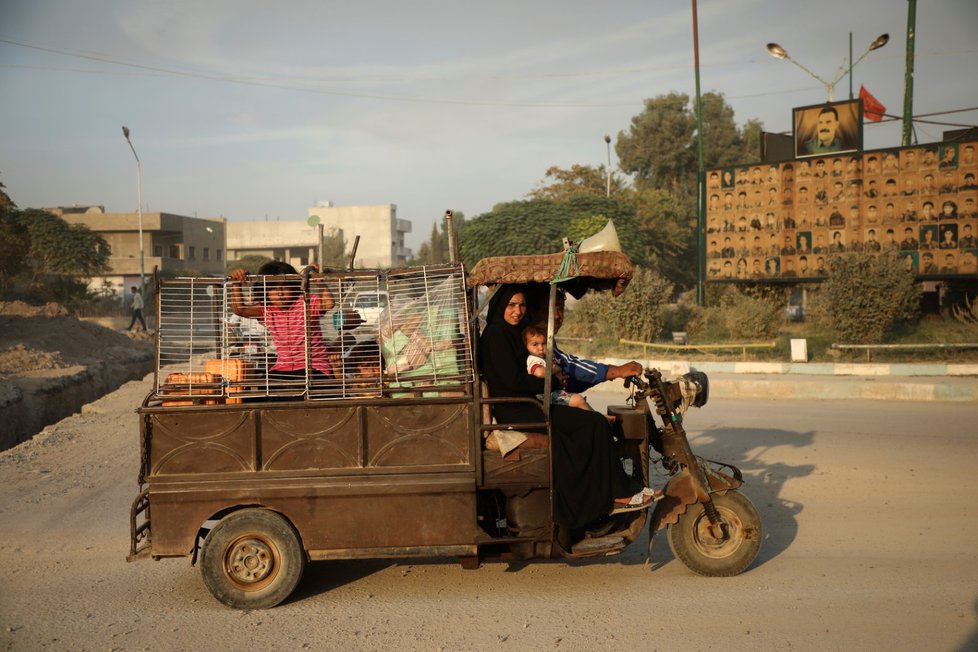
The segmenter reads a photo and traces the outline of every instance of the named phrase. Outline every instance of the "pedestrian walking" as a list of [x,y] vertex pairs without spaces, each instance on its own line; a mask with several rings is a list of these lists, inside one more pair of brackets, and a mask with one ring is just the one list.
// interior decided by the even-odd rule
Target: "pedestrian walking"
[[139,290],[136,286],[131,287],[131,300],[132,318],[127,330],[131,332],[138,318],[144,332],[148,330],[143,316],[144,302],[143,298]]

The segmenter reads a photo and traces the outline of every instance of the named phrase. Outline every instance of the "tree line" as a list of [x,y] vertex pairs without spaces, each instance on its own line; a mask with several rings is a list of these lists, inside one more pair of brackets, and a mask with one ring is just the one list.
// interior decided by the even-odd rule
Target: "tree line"
[[[462,260],[470,266],[483,257],[560,251],[564,237],[580,240],[599,231],[609,218],[614,221],[624,252],[638,265],[659,274],[680,289],[692,287],[696,279],[696,194],[698,165],[695,109],[688,95],[672,92],[645,101],[644,107],[614,139],[619,169],[609,171],[605,166],[574,165],[567,169],[555,166],[545,170],[543,180],[523,198],[499,203],[490,211],[467,220],[456,220]],[[702,116],[705,167],[712,168],[759,161],[761,123],[753,119],[737,126],[733,110],[718,92],[702,95]],[[421,245],[413,262],[430,264],[448,261],[447,237],[444,224],[434,224],[429,240]]]
[[70,305],[86,298],[88,294],[86,278],[106,273],[109,269],[110,246],[104,238],[84,225],[74,225],[46,211],[31,208],[20,210],[5,191],[5,187],[0,181],[0,296],[7,298],[21,298],[45,301],[56,301]]

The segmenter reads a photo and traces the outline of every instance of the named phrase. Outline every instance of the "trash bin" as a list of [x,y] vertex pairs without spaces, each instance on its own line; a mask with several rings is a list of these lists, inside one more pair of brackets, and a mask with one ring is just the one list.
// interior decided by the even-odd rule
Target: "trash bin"
[[807,345],[807,339],[790,339],[791,359],[792,362],[808,362]]

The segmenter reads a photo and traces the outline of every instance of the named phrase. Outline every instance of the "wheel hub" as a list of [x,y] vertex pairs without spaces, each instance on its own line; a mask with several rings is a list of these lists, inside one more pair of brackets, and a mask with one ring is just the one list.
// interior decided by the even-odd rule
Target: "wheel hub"
[[228,550],[226,558],[226,570],[229,577],[239,584],[250,585],[264,581],[272,574],[275,568],[273,550],[266,542],[252,538],[245,538],[234,543]]
[[743,541],[743,527],[737,515],[729,510],[721,509],[720,514],[724,524],[713,525],[704,513],[695,524],[694,535],[694,544],[702,554],[714,558],[723,558],[734,552]]

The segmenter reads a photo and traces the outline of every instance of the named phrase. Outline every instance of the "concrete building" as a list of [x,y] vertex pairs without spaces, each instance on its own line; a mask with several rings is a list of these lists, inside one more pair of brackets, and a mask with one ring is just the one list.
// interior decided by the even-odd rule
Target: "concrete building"
[[[186,270],[206,276],[223,276],[225,272],[226,218],[198,218],[158,212],[142,212],[144,270],[147,278],[151,280],[154,268],[176,274]],[[103,237],[111,247],[110,270],[106,275],[91,279],[90,286],[95,291],[109,289],[123,295],[127,288],[139,284],[140,266],[139,213],[108,213],[100,206],[49,207],[45,210],[61,217],[70,224],[84,224]]]
[[334,207],[331,202],[320,202],[316,207],[308,209],[309,220],[229,222],[227,247],[229,260],[236,260],[248,255],[259,255],[289,263],[298,268],[312,262],[318,262],[319,233],[318,224],[322,224],[326,235],[335,232],[343,237],[346,255],[350,256],[356,236],[360,236],[354,265],[358,268],[387,268],[405,265],[412,253],[404,244],[404,235],[411,232],[411,221],[396,218],[396,204]]

